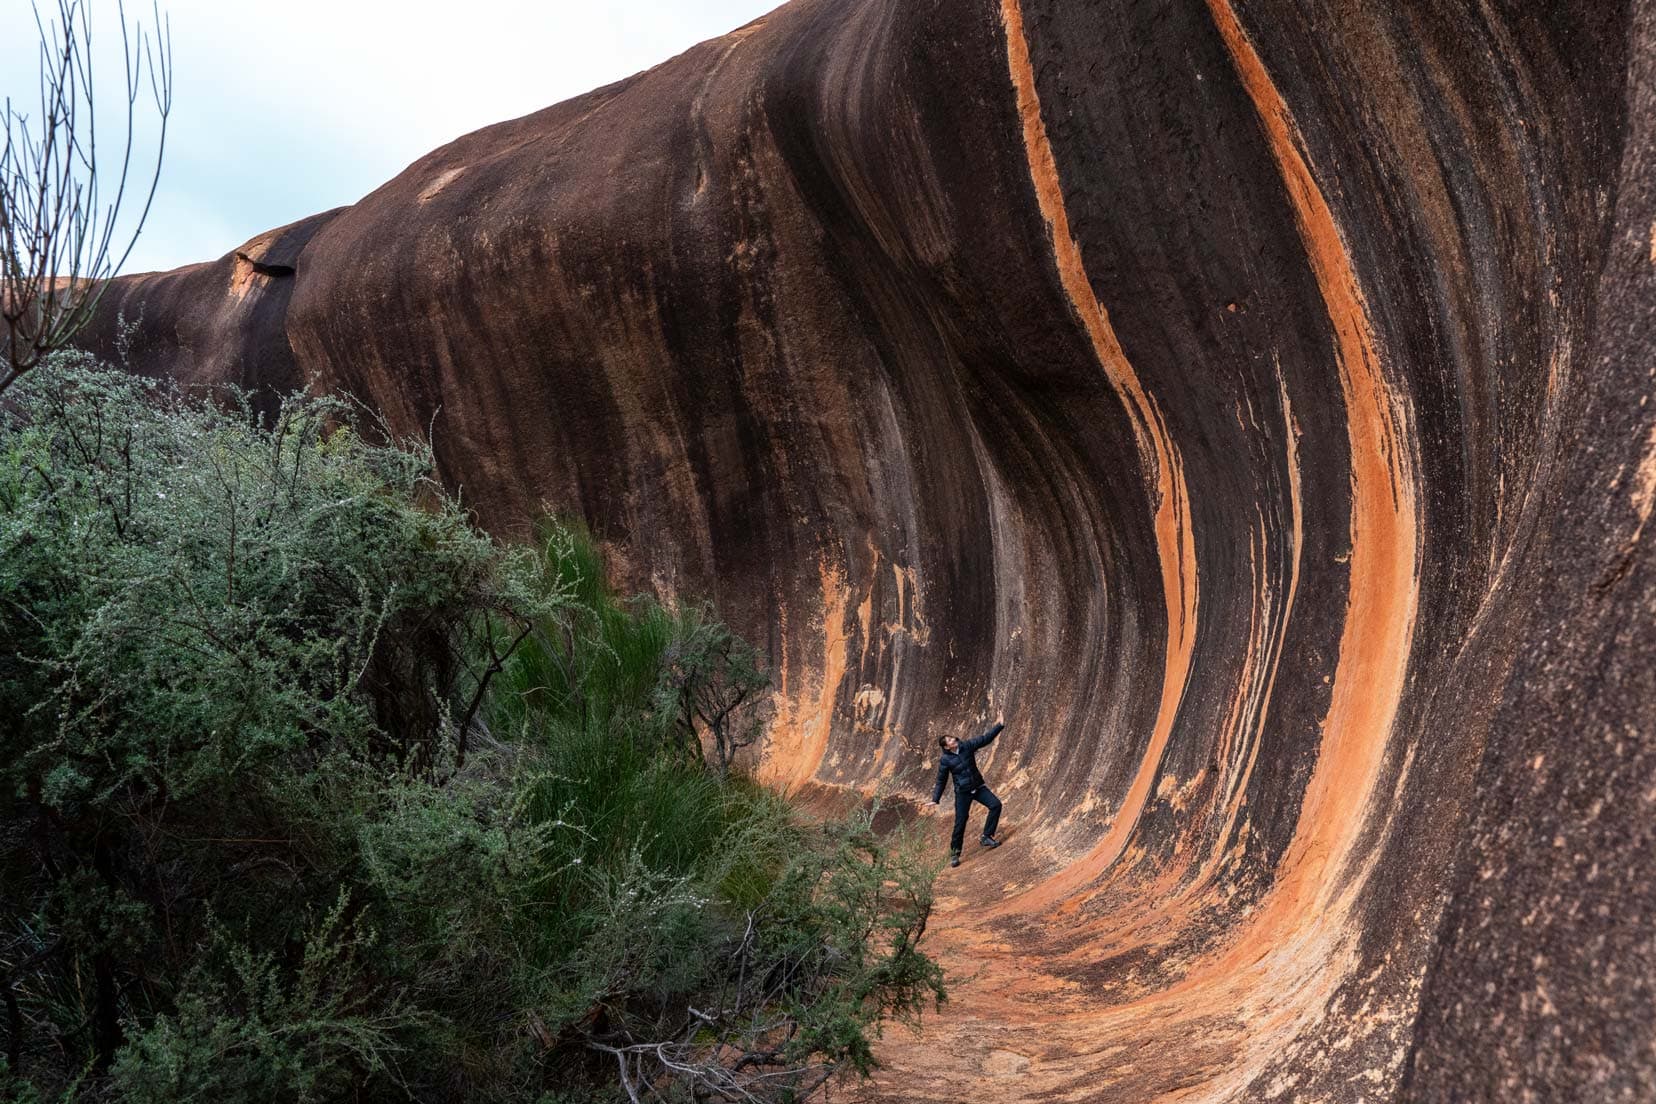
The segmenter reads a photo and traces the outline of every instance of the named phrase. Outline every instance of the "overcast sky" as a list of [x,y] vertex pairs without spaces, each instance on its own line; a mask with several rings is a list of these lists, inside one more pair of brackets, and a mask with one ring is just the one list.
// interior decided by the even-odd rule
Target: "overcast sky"
[[[148,223],[124,271],[141,272],[215,258],[264,230],[358,199],[433,148],[481,126],[525,114],[658,63],[705,39],[725,33],[779,5],[779,0],[368,0],[173,0],[161,6],[171,25],[176,91],[160,188]],[[37,41],[29,0],[0,0],[0,95],[33,103]],[[118,40],[103,34],[99,54],[103,76],[119,72]],[[113,28],[114,0],[89,0],[101,26]],[[128,18],[152,22],[147,0],[128,3]],[[100,130],[112,129],[118,120],[101,115]],[[43,9],[55,12],[56,0],[41,0]],[[100,91],[100,104],[119,96]]]

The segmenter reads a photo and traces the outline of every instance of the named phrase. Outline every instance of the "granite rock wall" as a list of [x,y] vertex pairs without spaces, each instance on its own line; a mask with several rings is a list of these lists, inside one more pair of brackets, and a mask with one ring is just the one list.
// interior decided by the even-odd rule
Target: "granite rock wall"
[[1007,804],[1005,846],[944,874],[934,947],[967,979],[921,1037],[888,1033],[874,1096],[891,1100],[1644,1100],[1656,1096],[1655,581],[1642,535],[1656,499],[1651,4],[1296,0],[795,0],[764,18],[624,81],[443,146],[358,203],[267,234],[217,262],[117,281],[86,341],[144,371],[279,391],[307,383],[360,396],[403,432],[430,432],[444,475],[497,531],[522,534],[545,508],[585,517],[624,582],[675,598],[709,598],[771,655],[784,700],[759,772],[801,794],[889,790],[905,815],[928,795],[936,737],[1007,719],[986,771]]

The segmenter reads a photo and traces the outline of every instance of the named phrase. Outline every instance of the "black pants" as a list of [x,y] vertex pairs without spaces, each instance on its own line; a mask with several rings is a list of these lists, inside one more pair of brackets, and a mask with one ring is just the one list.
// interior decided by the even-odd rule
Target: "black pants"
[[997,828],[1003,804],[986,785],[981,785],[975,791],[955,787],[955,817],[951,843],[951,852],[957,854],[962,850],[964,835],[970,812],[971,805],[974,800],[984,805],[990,811],[983,832],[983,836],[993,836]]

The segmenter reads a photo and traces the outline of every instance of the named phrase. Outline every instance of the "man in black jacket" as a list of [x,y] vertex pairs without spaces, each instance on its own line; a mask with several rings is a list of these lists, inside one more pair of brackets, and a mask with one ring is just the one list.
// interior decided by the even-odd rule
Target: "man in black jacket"
[[993,741],[1004,728],[1004,724],[997,723],[986,733],[974,739],[962,742],[952,736],[940,737],[939,744],[943,751],[937,773],[932,804],[939,804],[947,777],[954,779],[955,817],[951,843],[951,866],[958,866],[971,805],[975,799],[990,811],[979,843],[986,848],[999,847],[999,841],[994,838],[1003,804],[984,782],[975,761],[975,752]]

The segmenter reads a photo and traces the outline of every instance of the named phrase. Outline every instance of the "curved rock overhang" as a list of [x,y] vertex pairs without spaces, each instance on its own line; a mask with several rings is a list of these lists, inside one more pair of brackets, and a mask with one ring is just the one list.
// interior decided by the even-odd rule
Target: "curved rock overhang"
[[925,798],[936,737],[1007,717],[987,771],[1007,803],[1008,847],[947,874],[934,939],[964,981],[921,1038],[888,1035],[878,1089],[892,1100],[1457,1099],[1649,1094],[1656,1074],[1652,829],[1652,582],[1641,539],[1656,493],[1651,378],[1650,14],[1646,6],[1230,0],[1081,4],[1042,0],[800,0],[640,75],[442,147],[357,204],[266,235],[215,264],[118,280],[87,340],[145,370],[280,390],[305,382],[358,395],[403,432],[431,432],[443,474],[495,529],[521,534],[546,507],[586,517],[625,581],[674,597],[707,597],[771,654],[784,700],[760,773],[781,788],[829,786]]

